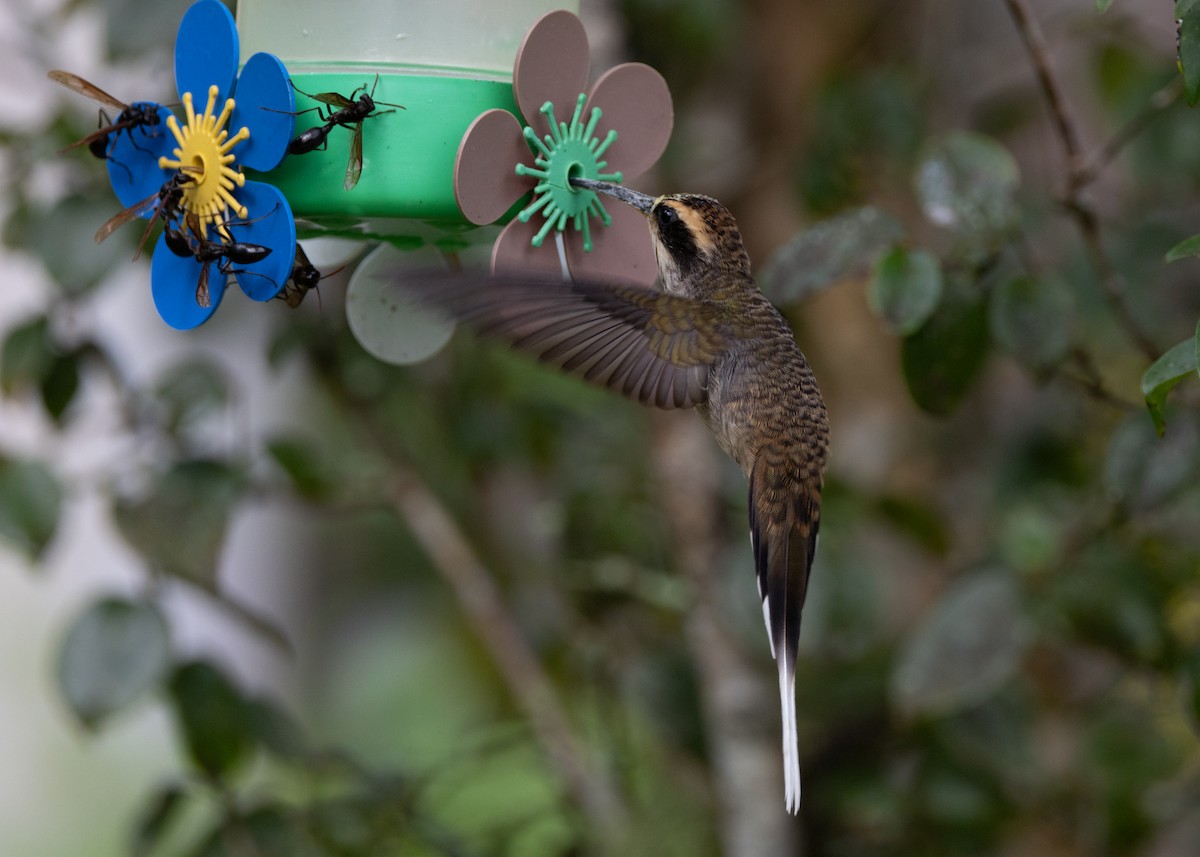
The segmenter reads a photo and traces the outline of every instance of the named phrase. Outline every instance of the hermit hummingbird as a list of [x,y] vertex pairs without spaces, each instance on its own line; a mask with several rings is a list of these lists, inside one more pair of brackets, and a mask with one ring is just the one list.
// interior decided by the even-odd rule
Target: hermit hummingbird
[[460,277],[417,287],[421,297],[477,329],[576,376],[609,388],[641,403],[666,409],[694,407],[726,453],[738,463],[749,482],[749,525],[759,593],[773,656],[777,663],[782,712],[785,807],[797,813],[801,794],[795,695],[795,677],[801,614],[818,537],[822,483],[829,445],[828,416],[815,378],[786,321],[758,287],[735,218],[716,199],[696,194],[652,196],[598,180],[572,178],[573,188],[604,194],[634,207],[647,217],[663,291],[608,283],[535,281],[523,278]]

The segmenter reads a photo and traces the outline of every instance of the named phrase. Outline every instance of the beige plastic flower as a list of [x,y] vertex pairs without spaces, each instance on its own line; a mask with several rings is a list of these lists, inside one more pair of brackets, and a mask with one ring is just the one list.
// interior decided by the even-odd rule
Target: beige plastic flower
[[492,249],[493,272],[558,272],[562,267],[556,234],[562,236],[566,267],[575,279],[614,279],[651,284],[655,280],[656,266],[644,216],[625,206],[604,207],[594,192],[571,187],[569,179],[577,176],[626,183],[645,173],[659,158],[667,145],[673,125],[673,104],[665,81],[655,69],[640,63],[621,64],[604,73],[587,93],[589,58],[587,37],[579,18],[563,9],[546,14],[530,28],[516,56],[513,80],[515,99],[528,124],[524,127],[510,112],[495,108],[480,115],[465,132],[456,157],[454,187],[457,202],[469,221],[484,226],[502,217],[520,198],[533,191],[531,202],[501,232]]

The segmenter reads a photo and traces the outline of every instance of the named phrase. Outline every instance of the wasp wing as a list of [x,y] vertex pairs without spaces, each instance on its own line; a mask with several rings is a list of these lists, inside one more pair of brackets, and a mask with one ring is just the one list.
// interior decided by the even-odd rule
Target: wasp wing
[[129,106],[93,84],[72,73],[61,70],[52,70],[47,73],[49,78],[69,89],[93,100],[100,104],[119,111],[124,111]]

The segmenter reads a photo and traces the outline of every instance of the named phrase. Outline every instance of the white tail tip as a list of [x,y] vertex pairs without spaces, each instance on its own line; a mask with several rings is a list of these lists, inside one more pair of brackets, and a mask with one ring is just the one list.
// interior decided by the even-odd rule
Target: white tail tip
[[794,669],[783,657],[779,663],[779,675],[781,702],[784,775],[785,781],[785,805],[788,812],[794,814],[798,813],[801,801],[801,775],[798,751],[798,741],[797,718],[795,700],[795,682]]

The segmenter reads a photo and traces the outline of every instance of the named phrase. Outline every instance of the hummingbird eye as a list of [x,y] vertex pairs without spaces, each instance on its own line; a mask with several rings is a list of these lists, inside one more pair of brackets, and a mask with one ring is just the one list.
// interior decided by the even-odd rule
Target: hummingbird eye
[[670,226],[678,221],[678,214],[674,207],[669,205],[662,205],[657,209],[656,216],[659,226],[664,228]]

